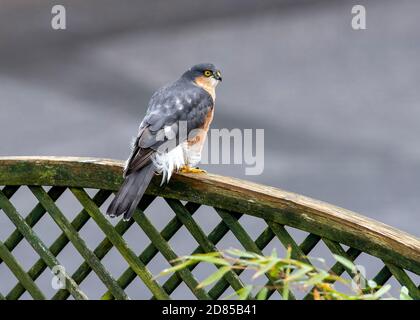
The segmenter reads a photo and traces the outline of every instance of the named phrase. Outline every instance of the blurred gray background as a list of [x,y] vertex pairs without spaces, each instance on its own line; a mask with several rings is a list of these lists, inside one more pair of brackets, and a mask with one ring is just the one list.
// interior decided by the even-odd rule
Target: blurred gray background
[[[224,1],[220,0],[142,1],[81,0],[59,1],[67,8],[67,31],[55,31],[50,27],[52,1],[0,0],[0,156],[26,155],[86,156],[125,159],[129,153],[129,142],[136,133],[151,94],[160,86],[177,78],[185,69],[198,62],[214,62],[222,71],[224,81],[218,88],[214,128],[265,128],[265,170],[261,176],[246,176],[243,166],[204,166],[210,172],[242,178],[296,192],[353,210],[419,236],[420,120],[420,2],[415,0],[313,1]],[[367,30],[356,31],[351,28],[351,9],[354,4],[364,4],[367,10]],[[30,209],[33,203],[22,203],[22,211]],[[161,215],[161,225],[168,219]],[[8,234],[3,226],[2,238]],[[203,216],[203,224],[211,223]]]

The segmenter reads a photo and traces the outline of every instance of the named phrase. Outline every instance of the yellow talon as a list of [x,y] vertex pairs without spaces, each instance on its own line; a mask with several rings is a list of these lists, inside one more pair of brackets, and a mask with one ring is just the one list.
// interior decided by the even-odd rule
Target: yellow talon
[[206,171],[198,168],[195,168],[187,166],[182,166],[179,171],[179,172],[184,173],[206,173]]

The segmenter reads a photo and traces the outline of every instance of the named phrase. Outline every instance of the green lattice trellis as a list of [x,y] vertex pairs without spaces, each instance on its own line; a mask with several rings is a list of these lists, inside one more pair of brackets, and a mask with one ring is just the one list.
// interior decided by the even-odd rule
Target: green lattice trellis
[[[185,283],[197,299],[218,299],[230,288],[237,290],[244,286],[240,276],[242,270],[231,271],[208,290],[197,288],[198,282],[193,272],[196,266],[175,273],[162,283],[158,283],[147,267],[150,262],[159,252],[168,262],[178,257],[169,241],[184,226],[198,244],[193,253],[216,251],[218,242],[230,232],[245,249],[259,253],[275,238],[285,247],[291,246],[294,257],[309,263],[307,256],[322,241],[332,253],[340,255],[354,261],[363,253],[379,258],[384,263],[374,279],[378,284],[383,285],[393,277],[402,285],[406,286],[414,298],[420,299],[420,289],[405,271],[420,275],[420,241],[414,237],[382,224],[349,211],[304,197],[276,189],[229,178],[210,175],[176,175],[167,187],[159,188],[157,179],[153,182],[133,219],[127,222],[121,220],[114,227],[99,209],[118,187],[121,182],[121,163],[109,160],[69,158],[27,158],[0,158],[0,185],[4,186],[0,192],[0,214],[5,214],[16,228],[4,241],[0,241],[0,265],[5,264],[19,282],[7,293],[0,293],[0,299],[19,299],[27,291],[34,300],[47,298],[36,281],[47,268],[51,269],[60,264],[57,257],[70,242],[83,258],[83,263],[71,274],[65,274],[67,290],[57,290],[52,299],[67,299],[70,295],[76,299],[88,299],[79,286],[93,271],[108,290],[102,295],[103,299],[129,299],[125,290],[138,276],[150,291],[152,299],[168,299],[180,284]],[[158,231],[144,212],[157,197],[163,198],[175,214],[162,230]],[[63,233],[47,247],[33,229],[47,213]],[[21,186],[27,186],[38,202],[25,218],[18,211],[12,202],[13,196]],[[222,220],[207,234],[194,218],[194,213],[203,205],[213,207]],[[56,202],[68,188],[83,208],[71,222],[62,212]],[[124,240],[124,233],[136,225],[151,239],[138,256]],[[101,261],[114,247],[130,266],[115,279]],[[12,253],[24,238],[40,258],[26,271]],[[79,232],[92,219],[104,234],[104,238],[92,251]],[[239,220],[245,214],[264,220],[267,226],[254,241]],[[299,245],[284,226],[290,226],[309,233]],[[342,265],[336,262],[330,270],[339,276],[344,273],[353,274]],[[87,188],[97,190],[93,198],[86,192]],[[272,280],[267,274],[267,285]],[[52,186],[47,192],[44,186]],[[310,299],[311,295],[307,294],[304,299]],[[342,245],[349,246],[346,251]],[[293,294],[288,298],[295,299]]]

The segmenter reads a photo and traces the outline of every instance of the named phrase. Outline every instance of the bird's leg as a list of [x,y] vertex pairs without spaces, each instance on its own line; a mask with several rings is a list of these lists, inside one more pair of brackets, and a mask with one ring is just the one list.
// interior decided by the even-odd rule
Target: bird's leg
[[179,172],[184,173],[206,173],[206,171],[198,168],[194,168],[187,165],[182,166],[179,170]]

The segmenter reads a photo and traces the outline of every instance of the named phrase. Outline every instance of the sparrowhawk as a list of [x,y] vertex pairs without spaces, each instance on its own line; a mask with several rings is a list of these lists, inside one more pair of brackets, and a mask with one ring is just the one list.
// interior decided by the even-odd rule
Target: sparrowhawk
[[215,89],[218,83],[222,80],[220,71],[212,64],[208,63],[194,65],[188,70],[176,81],[161,88],[152,95],[146,114],[139,127],[138,134],[134,142],[131,154],[126,163],[124,170],[124,182],[108,208],[107,214],[112,217],[123,215],[125,220],[130,219],[148,186],[155,172],[162,174],[162,182],[168,182],[173,172],[178,171],[195,173],[203,171],[193,167],[201,160],[201,153],[206,135],[213,118],[215,102]]

